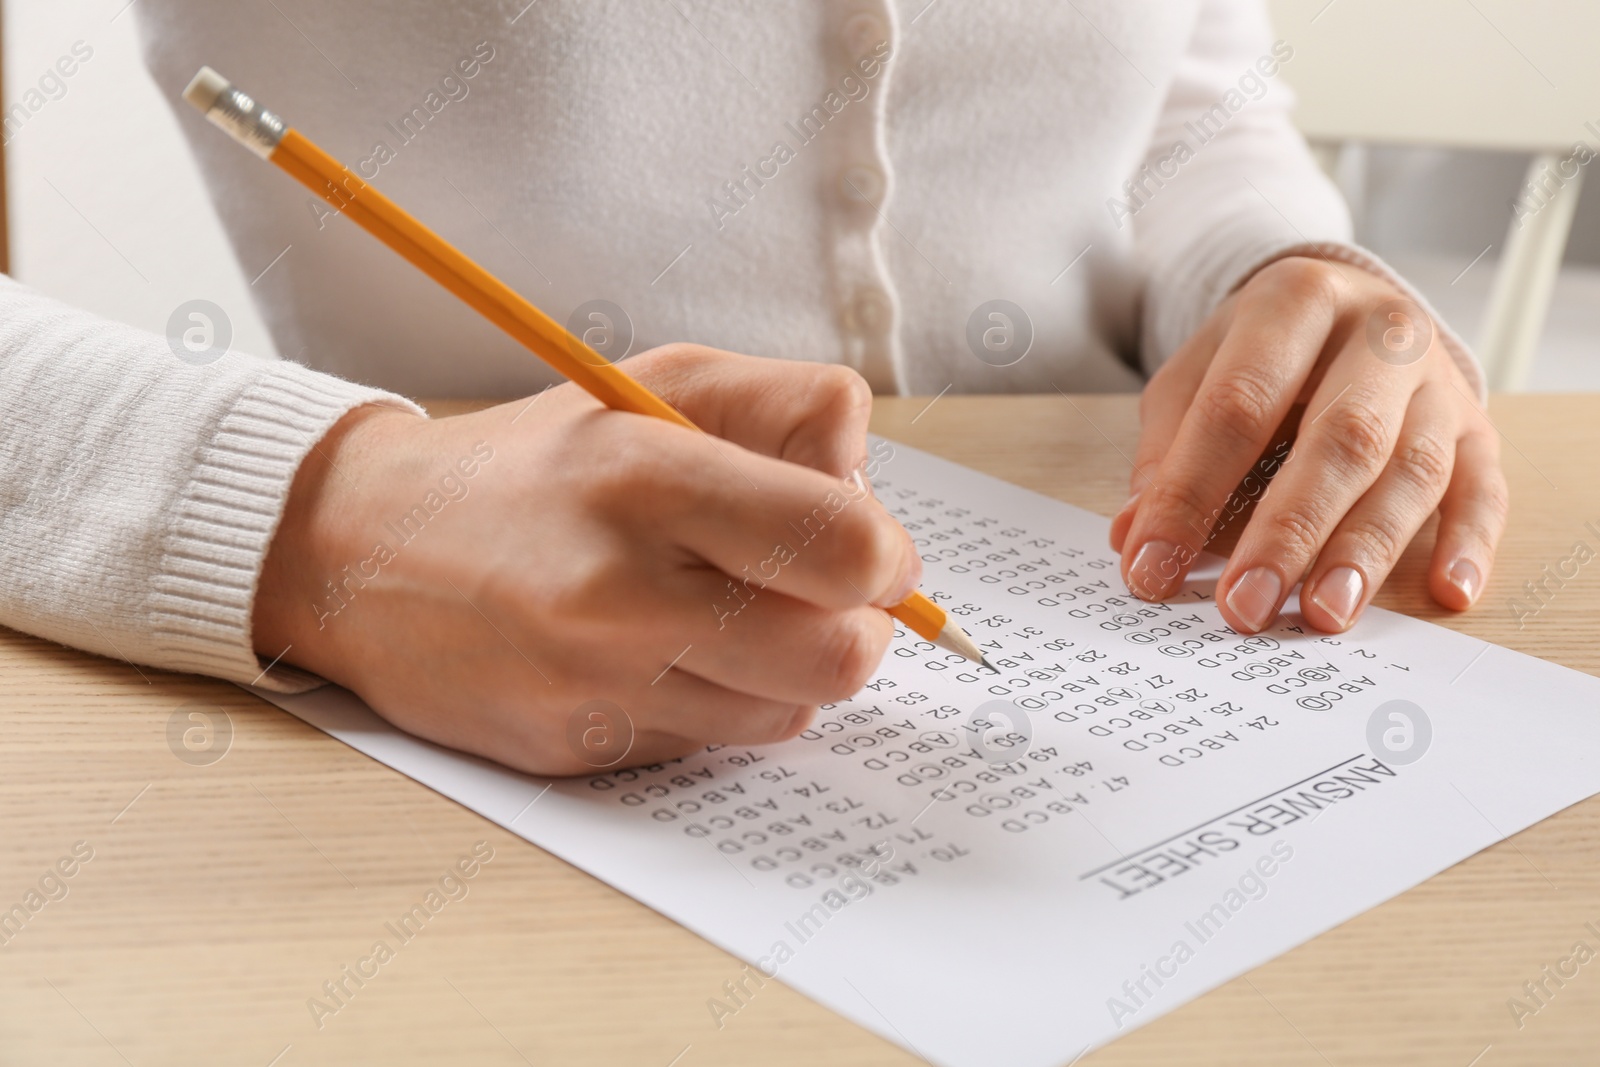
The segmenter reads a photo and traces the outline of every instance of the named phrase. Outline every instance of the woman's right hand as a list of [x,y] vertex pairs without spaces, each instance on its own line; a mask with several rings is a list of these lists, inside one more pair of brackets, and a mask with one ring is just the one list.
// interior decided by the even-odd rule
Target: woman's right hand
[[608,410],[573,385],[469,415],[433,420],[379,407],[358,408],[339,422],[302,464],[266,561],[254,610],[254,648],[348,687],[392,723],[421,737],[538,774],[574,774],[676,758],[710,743],[759,744],[792,737],[805,727],[816,705],[848,697],[871,677],[893,632],[883,608],[901,602],[917,584],[922,566],[909,537],[861,481],[871,394],[859,375],[841,367],[762,359],[678,344],[629,359],[627,369],[706,431],[700,434],[660,420]]

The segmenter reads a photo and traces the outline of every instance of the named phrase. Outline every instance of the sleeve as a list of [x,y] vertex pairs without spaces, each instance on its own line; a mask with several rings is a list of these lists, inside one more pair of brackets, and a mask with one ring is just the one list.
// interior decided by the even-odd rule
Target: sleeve
[[200,362],[183,344],[73,309],[0,275],[0,624],[118,659],[289,691],[312,688],[317,678],[280,665],[265,671],[252,646],[251,611],[262,566],[300,461],[344,413],[365,403],[387,404],[422,414],[411,401],[292,364],[226,352]]
[[1468,348],[1419,293],[1376,255],[1352,243],[1349,213],[1339,193],[1319,168],[1290,118],[1295,97],[1282,80],[1293,72],[1293,44],[1273,39],[1263,0],[1202,0],[1192,39],[1170,85],[1141,168],[1126,187],[1136,248],[1148,278],[1142,315],[1141,359],[1146,373],[1154,373],[1231,291],[1268,262],[1290,255],[1311,255],[1356,266],[1385,278],[1426,310],[1439,325],[1440,338],[1480,398],[1485,392],[1484,376]]

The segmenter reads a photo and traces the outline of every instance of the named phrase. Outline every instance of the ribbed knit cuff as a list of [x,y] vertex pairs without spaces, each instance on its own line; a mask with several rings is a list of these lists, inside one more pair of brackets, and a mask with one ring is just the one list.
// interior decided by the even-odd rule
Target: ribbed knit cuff
[[261,662],[252,647],[252,607],[268,547],[280,523],[293,479],[304,457],[345,413],[364,404],[384,404],[423,414],[415,404],[397,395],[353,384],[290,362],[273,363],[244,390],[200,455],[191,478],[179,496],[149,600],[149,628],[164,667],[201,673],[280,692],[301,692],[324,683],[315,676],[288,666]]

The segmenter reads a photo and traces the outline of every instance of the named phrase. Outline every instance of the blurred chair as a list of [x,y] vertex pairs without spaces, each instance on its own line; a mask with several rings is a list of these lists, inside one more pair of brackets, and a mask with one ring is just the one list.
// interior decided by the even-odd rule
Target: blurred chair
[[1330,175],[1340,176],[1339,156],[1352,146],[1379,143],[1509,151],[1531,155],[1525,181],[1540,192],[1507,208],[1508,228],[1476,350],[1493,389],[1517,391],[1523,387],[1540,339],[1586,169],[1568,161],[1577,143],[1600,150],[1600,123],[1591,129],[1584,124],[1600,117],[1600,68],[1589,53],[1600,36],[1600,5],[1593,0],[1268,0],[1276,33],[1295,49],[1281,76],[1300,96],[1295,119]]

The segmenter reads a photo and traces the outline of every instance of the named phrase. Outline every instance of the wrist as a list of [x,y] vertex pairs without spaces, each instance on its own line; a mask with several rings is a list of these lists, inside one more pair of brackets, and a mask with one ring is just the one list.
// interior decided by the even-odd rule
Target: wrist
[[426,421],[411,413],[370,403],[348,411],[313,445],[296,471],[282,515],[265,558],[252,610],[252,642],[256,652],[269,660],[284,654],[285,661],[328,677],[327,663],[337,662],[337,651],[330,649],[318,609],[329,599],[329,582],[336,582],[343,566],[362,557],[361,547],[369,538],[370,494],[385,481],[380,469],[398,453],[408,432]]

